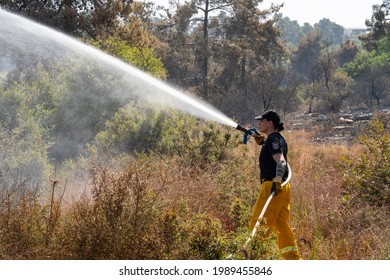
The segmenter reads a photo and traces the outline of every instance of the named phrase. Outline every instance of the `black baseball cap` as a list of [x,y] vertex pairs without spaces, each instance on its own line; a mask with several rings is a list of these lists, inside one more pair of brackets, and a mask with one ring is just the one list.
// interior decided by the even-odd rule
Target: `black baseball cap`
[[257,120],[259,120],[266,119],[273,122],[276,125],[280,123],[280,118],[279,114],[274,111],[270,110],[265,112],[261,115],[254,118]]

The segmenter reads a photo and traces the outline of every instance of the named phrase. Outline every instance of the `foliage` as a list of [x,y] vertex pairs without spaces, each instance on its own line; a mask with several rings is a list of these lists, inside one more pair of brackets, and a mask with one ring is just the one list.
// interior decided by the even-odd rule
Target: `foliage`
[[340,66],[342,66],[347,63],[351,61],[355,58],[359,51],[359,50],[358,46],[352,41],[348,40],[344,42],[340,48],[341,49],[336,50],[336,59],[338,62]]
[[164,79],[166,76],[166,71],[159,58],[157,58],[155,54],[153,49],[149,47],[144,47],[132,46],[125,41],[120,38],[116,36],[115,37],[111,36],[106,39],[100,38],[96,40],[87,40],[88,43],[100,49],[101,49],[107,53],[118,57],[134,66],[143,71],[146,71],[160,79]]
[[[3,94],[0,105],[2,109],[0,113],[3,120],[7,120],[10,129],[16,128],[20,125],[30,126],[32,132],[38,134],[42,131],[42,137],[44,143],[51,143],[46,148],[50,158],[57,162],[70,158],[76,157],[84,153],[87,143],[93,140],[97,132],[102,129],[105,121],[113,116],[118,109],[135,95],[139,95],[136,81],[129,79],[124,80],[113,71],[111,72],[102,65],[98,65],[86,58],[70,57],[65,60],[52,57],[50,61],[39,63],[27,72],[22,71],[19,75],[15,76],[13,71],[9,72],[3,87]],[[110,46],[123,57],[130,60],[134,58],[134,63],[141,63],[144,70],[162,77],[165,75],[165,71],[159,60],[154,56],[151,49],[134,48],[130,47],[120,40],[116,41],[109,39]],[[144,56],[139,56],[142,52]]]
[[360,136],[358,140],[361,145],[362,150],[357,157],[353,156],[345,157],[342,161],[342,168],[343,180],[341,184],[341,202],[342,208],[340,212],[346,221],[340,229],[340,231],[351,231],[350,236],[352,243],[348,257],[352,259],[364,254],[374,246],[374,251],[378,250],[382,251],[377,258],[387,259],[389,250],[388,244],[380,244],[382,239],[388,238],[390,221],[389,219],[390,203],[389,197],[390,191],[390,168],[389,159],[390,157],[389,134],[384,125],[386,121],[385,116],[378,115],[369,125],[367,131]]
[[29,190],[29,186],[22,181],[15,182],[13,188],[6,187],[2,177],[0,183],[2,189],[0,195],[1,200],[0,217],[0,228],[2,233],[0,237],[0,259],[20,259],[28,257],[32,258],[36,257],[35,252],[40,252],[44,251],[45,237],[45,229],[43,208],[38,202],[38,196],[35,190]]
[[151,171],[147,168],[140,169],[130,166],[127,172],[120,174],[111,173],[106,169],[95,168],[92,172],[93,177],[92,184],[92,198],[90,202],[83,199],[75,207],[68,219],[64,235],[73,236],[72,240],[67,240],[64,245],[70,257],[75,256],[82,259],[100,259],[107,258],[111,259],[136,258],[147,258],[152,245],[143,235],[152,229],[151,226],[155,221],[154,207],[153,203],[157,194],[148,189],[148,180]]
[[5,172],[2,179],[8,182],[19,179],[21,180],[28,179],[34,182],[35,185],[46,181],[52,171],[52,166],[47,154],[48,144],[43,140],[39,130],[32,132],[27,122],[25,125],[11,130],[1,124],[0,125],[0,156],[2,160],[0,164],[0,173]]
[[[82,153],[85,148],[85,144],[93,139],[94,133],[102,125],[103,121],[116,111],[120,103],[118,99],[114,98],[115,90],[119,85],[115,79],[98,67],[84,61],[70,59],[67,61],[59,60],[45,66],[41,66],[37,69],[34,80],[14,82],[13,86],[4,87],[4,91],[8,97],[0,103],[3,108],[1,114],[5,120],[9,119],[12,129],[32,122],[36,124],[35,133],[43,132],[44,143],[51,143],[47,151],[54,160],[59,162],[64,159],[74,157]],[[30,130],[34,127],[30,123]],[[22,117],[22,121],[17,120]]]
[[[7,180],[7,173],[0,173],[0,230],[2,234],[0,238],[0,259],[52,259],[58,257],[59,245],[62,239],[58,238],[58,231],[61,227],[62,211],[61,204],[64,192],[65,191],[57,188],[58,181],[54,180],[51,183],[50,189],[45,186],[45,182],[32,180],[21,176],[11,178],[14,180]],[[46,199],[45,194],[50,194]]]
[[343,42],[344,32],[344,28],[341,26],[335,23],[330,21],[329,19],[323,18],[318,23],[314,24],[314,28],[320,30],[322,40],[330,42],[333,44],[340,44]]
[[131,102],[122,108],[115,114],[113,118],[107,121],[104,128],[96,134],[94,145],[90,146],[91,151],[101,154],[110,154],[131,153],[135,151],[146,151],[151,150],[156,146],[156,142],[158,141],[160,132],[158,127],[155,127],[159,120],[159,111],[155,110],[144,102]]
[[[259,190],[257,160],[259,147],[252,141],[244,146],[227,148],[226,157],[215,165],[201,168],[194,162],[193,166],[185,165],[178,156],[174,158],[155,154],[137,154],[130,157],[116,158],[113,162],[116,166],[106,165],[102,166],[93,161],[87,190],[80,198],[62,199],[62,191],[66,185],[65,181],[53,180],[52,188],[45,188],[48,199],[42,199],[34,189],[27,188],[26,181],[15,182],[8,192],[0,192],[0,258],[15,259],[222,259],[239,249],[248,237],[247,223]],[[286,134],[290,144],[289,162],[293,169],[293,190],[291,207],[292,211],[291,221],[303,256],[308,259],[379,259],[388,256],[387,246],[389,223],[383,213],[387,205],[364,207],[368,202],[354,188],[350,189],[354,203],[342,204],[340,169],[337,163],[342,155],[360,158],[367,157],[357,148],[335,145],[316,145],[310,142],[303,132],[294,131]],[[259,259],[280,259],[274,236],[261,227],[247,251],[247,255],[239,254],[234,258]],[[67,191],[80,193],[87,183],[78,179]],[[360,182],[360,178],[353,168],[345,166],[349,169],[341,169]],[[387,143],[385,138],[376,137],[375,148]],[[367,162],[369,168],[379,168],[376,163]],[[118,166],[120,161],[126,162],[124,170]],[[369,199],[370,203],[379,203],[379,199]],[[81,167],[81,163],[74,162],[75,167]],[[0,185],[5,186],[1,176]]]
[[[2,159],[0,166],[0,170],[6,171],[6,181],[16,179],[28,178],[36,183],[40,181],[45,181],[51,170],[51,166],[48,154],[48,150],[50,146],[49,128],[44,125],[48,120],[52,114],[50,105],[42,100],[39,100],[44,96],[37,94],[32,94],[38,89],[33,86],[29,87],[25,85],[14,85],[13,88],[0,90],[0,104],[1,109],[0,114],[0,155]],[[31,94],[26,94],[27,89]]]
[[130,103],[119,111],[112,120],[107,120],[105,129],[96,134],[95,144],[90,146],[90,150],[97,154],[101,154],[118,155],[122,153],[151,152],[151,151],[171,156],[179,156],[179,158],[188,164],[214,164],[223,159],[225,154],[224,150],[228,147],[233,147],[237,142],[233,137],[231,133],[225,131],[219,126],[209,123],[203,123],[183,113],[172,111],[161,111],[157,108],[150,107],[146,103],[138,102],[137,104]]
[[283,34],[281,37],[282,40],[288,40],[286,41],[293,43],[291,44],[297,45],[299,42],[300,38],[304,36],[305,34],[302,30],[301,26],[299,24],[296,20],[292,20],[288,17],[281,17],[279,21],[280,29],[282,30]]
[[304,96],[307,100],[309,108],[309,112],[312,112],[314,99],[319,99],[317,111],[325,111],[338,112],[341,110],[343,103],[351,93],[351,86],[353,81],[342,71],[338,69],[339,65],[337,59],[341,54],[331,49],[332,44],[328,41],[320,41],[321,34],[317,32],[308,34],[305,39],[301,40],[299,47],[294,54],[291,61],[293,69],[300,73],[300,79],[303,84]]
[[[222,259],[239,248],[247,238],[247,222],[258,193],[258,159],[259,147],[250,141],[246,146],[239,145],[242,135],[233,129],[193,118],[185,114],[151,107],[137,97],[129,102],[137,82],[120,77],[98,65],[74,58],[41,60],[36,57],[29,61],[16,50],[12,55],[2,52],[7,61],[18,65],[0,78],[0,259]],[[231,116],[251,120],[256,111],[270,107],[283,108],[284,112],[297,108],[299,93],[311,101],[318,98],[323,109],[340,110],[347,95],[359,106],[359,101],[377,98],[377,105],[388,104],[389,41],[385,38],[378,41],[376,50],[361,52],[354,44],[346,42],[341,48],[324,44],[320,32],[306,33],[289,61],[276,24],[278,17],[271,18],[280,9],[258,10],[258,1],[213,1],[213,8],[225,6],[231,13],[221,13],[215,17],[204,12],[201,24],[197,24],[196,2],[202,4],[211,1],[192,1],[180,6],[157,26],[152,24],[152,19],[139,1],[55,1],[44,1],[1,1],[3,5],[55,26],[68,33],[86,38],[88,42],[160,78],[167,77],[197,95],[202,94]],[[300,248],[307,259],[380,259],[389,257],[388,185],[389,171],[389,138],[384,124],[376,120],[356,145],[315,144],[300,131],[286,132],[290,146],[289,161],[294,171],[291,221],[299,241]],[[248,250],[250,259],[279,259],[274,236],[261,229]],[[60,174],[65,180],[49,179],[54,166],[64,161]],[[63,195],[67,188],[67,178],[73,176],[69,192],[77,197],[64,202]],[[340,155],[346,158],[339,167]],[[340,179],[340,170],[347,176]],[[13,48],[7,44],[6,52]]]
[[317,23],[313,26],[308,23],[304,23],[301,27],[296,20],[292,20],[288,17],[282,17],[283,14],[281,14],[278,23],[283,33],[281,39],[285,40],[294,46],[297,46],[302,38],[315,30],[319,31],[321,35],[322,40],[331,42],[332,45],[339,45],[343,43],[344,37],[344,28],[336,23],[324,18]]
[[292,70],[298,73],[300,73],[304,80],[310,82],[314,82],[318,80],[317,62],[321,55],[321,52],[323,48],[321,44],[321,34],[317,31],[313,31],[305,37],[301,39],[298,47],[291,59]]
[[[186,87],[192,92],[196,92],[200,96],[228,113],[235,113],[238,118],[244,118],[253,113],[250,105],[254,101],[253,96],[258,94],[256,87],[261,66],[265,64],[271,67],[284,59],[285,49],[279,38],[281,33],[275,24],[277,20],[271,16],[281,8],[277,5],[269,9],[260,10],[257,1],[242,0],[238,1],[208,1],[192,1],[178,6],[176,12],[159,24],[160,35],[165,33],[166,37],[159,37],[166,42],[165,49],[161,51],[166,54],[164,62],[167,66],[170,81]],[[214,17],[211,11],[221,12]]]
[[329,90],[323,97],[326,109],[332,112],[340,112],[343,107],[343,103],[351,94],[351,87],[353,83],[351,78],[344,72],[339,70],[340,71],[335,71],[332,75],[329,85]]
[[86,194],[77,201],[72,201],[72,207],[63,212],[52,215],[52,227],[40,222],[48,213],[45,206],[40,204],[37,196],[26,193],[0,196],[2,203],[0,209],[1,222],[0,228],[3,233],[0,239],[0,258],[37,259],[47,258],[62,259],[221,259],[225,253],[226,247],[219,220],[207,213],[199,212],[187,212],[184,201],[181,207],[165,193],[174,191],[171,186],[167,190],[168,184],[172,184],[175,174],[169,172],[169,167],[160,173],[155,169],[161,162],[140,159],[133,161],[125,172],[112,172],[106,167],[94,167],[92,171],[91,197]]
[[[224,108],[228,111],[235,111],[234,107],[244,108],[238,117],[245,120],[249,120],[260,110],[265,110],[276,105],[280,91],[279,87],[285,79],[285,69],[280,65],[286,54],[286,49],[279,39],[281,32],[279,28],[276,28],[276,18],[269,20],[270,15],[278,11],[281,8],[277,5],[269,10],[259,10],[254,6],[248,2],[247,4],[238,5],[234,6],[235,15],[235,19],[226,23],[226,39],[217,46],[220,53],[223,72],[215,71],[215,86],[221,97],[226,97],[221,100]],[[263,18],[264,22],[257,22],[257,17]]]
[[390,0],[383,0],[383,4],[373,5],[372,11],[372,15],[371,20],[366,20],[366,25],[370,30],[370,32],[359,37],[363,44],[366,50],[370,51],[376,49],[378,46],[379,41],[383,38],[389,41],[390,31],[390,23],[388,18],[390,9]]
[[68,34],[79,37],[89,37],[96,38],[100,35],[107,34],[114,34],[117,30],[127,26],[129,20],[131,21],[133,15],[137,13],[140,5],[131,1],[114,0],[110,1],[78,0],[73,1],[63,0],[51,0],[47,1],[33,0],[23,0],[17,1],[3,0],[1,4],[6,9],[29,17],[37,21],[50,26],[58,28]]
[[344,192],[344,201],[351,207],[362,207],[366,205],[373,207],[388,207],[390,204],[390,143],[389,134],[386,130],[383,123],[378,116],[374,121],[370,123],[369,127],[366,132],[359,138],[359,142],[362,144],[364,151],[360,157],[352,159],[346,160],[346,164],[344,174],[345,180],[342,185]]
[[[26,1],[2,1],[3,6],[53,26],[69,34],[80,37],[91,44],[155,76],[169,81],[196,95],[201,96],[221,110],[246,122],[261,110],[272,108],[289,112],[300,109],[297,91],[298,86],[307,87],[309,83],[319,83],[323,78],[328,79],[324,67],[329,57],[333,57],[332,72],[337,71],[337,67],[352,61],[360,50],[356,44],[339,41],[342,34],[342,27],[324,18],[313,27],[307,24],[301,27],[295,21],[281,17],[282,6],[274,5],[267,10],[253,0],[227,1],[188,1],[184,4],[171,5],[172,10],[159,10],[161,18],[156,18],[156,7],[149,3],[143,3],[136,1],[115,1],[99,2],[93,1]],[[335,89],[330,95],[323,95],[330,90],[323,88],[322,93],[318,95],[320,107],[311,109],[328,110],[329,97],[333,100],[344,100],[341,110],[346,104],[356,106],[375,102],[379,106],[387,106],[386,93],[388,86],[380,71],[385,74],[388,69],[375,67],[373,71],[362,71],[362,77],[356,79],[356,84],[354,98],[345,99],[343,93],[336,97],[329,96],[338,93]],[[8,76],[7,82],[25,77],[28,83],[35,78],[36,65],[40,63],[48,70],[47,62],[37,61],[25,62],[21,53],[12,53],[12,62],[18,66]],[[98,98],[109,94],[110,87],[117,90],[116,81],[112,81],[111,73],[102,75],[95,69],[90,69],[84,78],[91,76],[98,87],[100,79],[104,80],[98,88],[88,83],[88,87],[99,92]],[[92,121],[88,124],[93,126],[92,131],[81,128],[70,133],[70,137],[60,135],[66,138],[77,138],[82,142],[88,142],[101,127]],[[61,159],[72,157],[84,149],[77,149],[76,153],[62,152],[55,147],[52,155]],[[288,45],[293,53],[288,58],[286,44],[281,41],[287,37],[295,43]],[[110,119],[119,107],[113,104],[110,112],[104,112]],[[324,39],[329,45],[329,56],[324,56]],[[71,91],[80,92],[88,89],[68,87]],[[368,88],[369,82],[375,83],[373,91]],[[68,99],[67,106],[78,106]],[[73,123],[69,126],[61,125],[66,129],[77,124]],[[70,150],[69,145],[64,141],[63,146]],[[69,73],[68,78],[76,80],[74,76]],[[348,84],[342,93],[350,90]],[[99,119],[102,123],[108,118],[104,117]],[[339,106],[331,105],[336,112]],[[92,102],[89,98],[85,98],[86,102]],[[324,87],[330,84],[326,81]],[[100,104],[94,104],[101,109]]]
[[1,88],[2,84],[6,77],[6,73],[4,72],[0,72],[0,86]]
[[390,86],[387,74],[390,68],[389,57],[389,45],[388,40],[383,39],[379,43],[377,50],[368,52],[361,52],[356,56],[354,60],[344,66],[348,75],[355,79],[358,86],[356,93],[361,95],[364,99],[368,100],[368,102],[372,107],[372,101],[376,101],[376,106],[381,104],[385,105],[389,104],[388,94],[387,93]]

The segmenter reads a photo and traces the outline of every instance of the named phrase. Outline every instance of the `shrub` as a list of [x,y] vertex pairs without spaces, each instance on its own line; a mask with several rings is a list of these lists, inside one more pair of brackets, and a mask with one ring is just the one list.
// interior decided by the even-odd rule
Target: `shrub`
[[344,192],[343,198],[345,203],[352,207],[359,207],[363,205],[368,205],[374,207],[390,207],[390,147],[389,134],[386,130],[382,121],[377,117],[374,121],[370,123],[368,129],[363,135],[359,137],[359,142],[362,146],[364,151],[358,158],[350,159],[345,159],[344,176],[345,180],[342,184],[342,188]]
[[91,199],[85,197],[78,201],[68,217],[64,235],[69,237],[64,244],[64,253],[69,257],[83,259],[133,259],[156,258],[154,247],[150,242],[149,234],[152,230],[157,218],[155,212],[156,195],[150,185],[150,177],[152,172],[145,163],[141,168],[134,162],[126,172],[114,172],[108,168],[94,168],[92,172]]
[[216,164],[225,157],[227,149],[236,146],[238,142],[231,132],[221,126],[197,120],[187,114],[169,110],[162,111],[161,109],[154,107],[150,107],[146,102],[131,102],[117,113],[113,119],[106,122],[105,129],[101,131],[97,134],[94,142],[90,147],[90,151],[95,154],[105,154],[117,156],[126,153],[133,154],[138,152],[145,153],[157,153],[169,156],[175,156],[183,163],[193,166],[199,165],[204,167],[208,164]]
[[7,181],[0,175],[0,256],[1,259],[49,259],[58,257],[57,236],[57,231],[61,217],[60,198],[55,194],[56,190],[56,182],[53,182],[51,195],[48,202],[45,201],[39,186],[30,181],[25,179],[21,180],[16,179],[12,182]]
[[380,120],[380,116],[377,116],[369,125],[367,131],[359,137],[358,141],[362,146],[363,152],[357,157],[344,159],[343,164],[344,180],[341,185],[343,193],[342,200],[342,229],[349,232],[349,238],[346,237],[345,245],[348,249],[345,258],[355,259],[358,258],[365,258],[369,255],[374,255],[378,258],[386,258],[388,255],[388,246],[384,240],[388,240],[390,235],[390,221],[389,217],[390,209],[390,148],[389,133],[385,130],[384,122]]
[[190,227],[189,240],[189,246],[192,254],[191,258],[198,259],[203,259],[210,260],[221,259],[223,254],[223,247],[220,233],[221,225],[219,221],[206,214],[201,214],[196,216],[194,220],[186,226]]
[[3,172],[3,181],[10,185],[17,181],[21,181],[25,180],[36,186],[41,185],[41,183],[46,182],[52,169],[47,153],[48,144],[43,140],[45,136],[42,127],[29,117],[17,127],[9,127],[9,121],[0,122],[0,173]]

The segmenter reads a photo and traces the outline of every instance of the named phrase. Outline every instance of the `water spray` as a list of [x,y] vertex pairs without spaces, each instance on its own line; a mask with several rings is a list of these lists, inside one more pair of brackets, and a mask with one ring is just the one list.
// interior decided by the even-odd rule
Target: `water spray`
[[[188,95],[165,82],[156,78],[137,68],[119,59],[109,55],[98,49],[83,43],[73,38],[55,30],[23,17],[8,12],[0,8],[0,44],[4,42],[11,45],[15,49],[32,57],[41,57],[45,58],[51,55],[58,54],[69,56],[70,55],[81,55],[82,58],[88,58],[88,61],[96,63],[100,66],[104,65],[107,70],[112,74],[116,73],[128,80],[128,78],[135,78],[139,81],[142,81],[142,90],[139,92],[126,89],[123,95],[129,97],[133,94],[140,98],[146,98],[149,92],[153,93],[154,99],[149,97],[148,101],[161,105],[174,108],[190,114],[199,118],[213,121],[233,127],[238,126],[235,122],[213,107],[209,104],[193,96]],[[145,90],[146,85],[150,88]]]

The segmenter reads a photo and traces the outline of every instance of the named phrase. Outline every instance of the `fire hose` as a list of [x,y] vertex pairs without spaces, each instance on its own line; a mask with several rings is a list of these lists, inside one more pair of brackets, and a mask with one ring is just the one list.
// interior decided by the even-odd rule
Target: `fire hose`
[[[275,195],[275,191],[272,191],[271,195],[268,198],[263,208],[251,233],[249,237],[242,247],[234,253],[229,255],[226,259],[232,259],[233,256],[241,252],[247,255],[246,248],[251,242],[257,231],[261,223],[261,221],[272,199]],[[287,164],[288,171],[288,175],[287,179],[280,185],[283,187],[290,181],[292,176],[292,172],[289,164]]]
[[[247,257],[247,252],[246,247],[250,244],[258,229],[261,223],[261,221],[272,199],[275,195],[275,190],[273,190],[265,203],[257,221],[249,237],[242,247],[234,253],[230,254],[227,258],[228,259],[232,259],[235,255],[239,253],[244,253]],[[287,179],[280,185],[283,187],[291,180],[292,174],[291,168],[289,164],[287,163],[288,173],[288,175]],[[237,129],[245,132],[251,135],[258,134],[254,131],[249,129],[247,129],[238,124]],[[244,144],[245,142],[245,137],[244,139]]]

